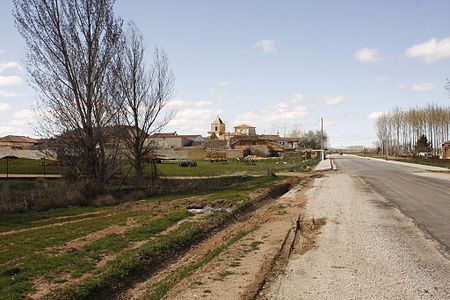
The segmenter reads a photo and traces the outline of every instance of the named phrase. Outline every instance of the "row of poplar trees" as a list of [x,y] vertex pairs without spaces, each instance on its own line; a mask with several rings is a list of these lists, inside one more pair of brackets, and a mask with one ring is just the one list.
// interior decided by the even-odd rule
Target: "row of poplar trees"
[[59,157],[72,173],[101,185],[108,181],[117,171],[124,156],[131,161],[136,171],[138,185],[142,185],[144,178],[143,165],[145,156],[150,150],[147,137],[158,131],[169,121],[170,116],[164,109],[174,92],[174,78],[169,68],[166,53],[156,48],[154,52],[153,60],[150,64],[146,64],[144,55],[145,45],[143,36],[135,24],[129,22],[125,26],[123,20],[114,15],[114,0],[14,0],[13,14],[16,26],[27,45],[26,64],[31,83],[39,95],[38,117],[39,121],[38,129],[40,134],[51,139],[50,145],[57,152]]
[[376,126],[378,141],[378,146],[384,155],[414,155],[423,150],[423,144],[430,143],[428,145],[434,156],[440,155],[442,143],[450,139],[450,107],[441,107],[434,104],[430,104],[423,108],[416,108],[405,110],[396,109],[391,112],[385,113],[378,117],[376,121]]

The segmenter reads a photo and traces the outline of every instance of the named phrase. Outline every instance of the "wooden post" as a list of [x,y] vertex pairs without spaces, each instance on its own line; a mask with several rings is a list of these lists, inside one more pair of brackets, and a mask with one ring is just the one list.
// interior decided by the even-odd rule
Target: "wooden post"
[[45,155],[43,158],[44,175],[44,178],[46,178],[46,162],[45,164],[46,160],[45,162]]

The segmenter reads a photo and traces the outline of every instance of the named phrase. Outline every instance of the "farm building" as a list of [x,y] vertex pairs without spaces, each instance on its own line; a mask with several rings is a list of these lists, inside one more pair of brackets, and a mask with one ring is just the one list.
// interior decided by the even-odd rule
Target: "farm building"
[[442,159],[450,159],[450,141],[449,141],[442,143]]
[[163,149],[178,148],[190,146],[195,142],[201,142],[205,139],[200,135],[178,135],[177,132],[170,132],[168,133],[159,133],[153,134],[150,138],[151,142],[158,148]]
[[7,147],[13,149],[33,149],[40,145],[41,143],[39,140],[24,136],[21,136],[9,135],[4,137],[0,138],[0,147]]
[[235,126],[234,129],[234,135],[237,136],[245,135],[248,136],[256,135],[256,127],[245,124],[240,124],[242,125]]

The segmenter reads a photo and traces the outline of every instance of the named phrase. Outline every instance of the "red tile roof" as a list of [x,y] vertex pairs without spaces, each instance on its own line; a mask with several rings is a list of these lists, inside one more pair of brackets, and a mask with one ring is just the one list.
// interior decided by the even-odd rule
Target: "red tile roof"
[[38,140],[29,137],[23,136],[7,135],[9,136],[7,136],[0,138],[0,142],[9,142],[26,143],[39,143]]

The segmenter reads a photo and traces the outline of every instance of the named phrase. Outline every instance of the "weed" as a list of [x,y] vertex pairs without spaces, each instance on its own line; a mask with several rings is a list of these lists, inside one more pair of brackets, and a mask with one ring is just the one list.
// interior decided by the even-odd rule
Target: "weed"
[[218,274],[218,277],[213,279],[213,280],[224,281],[225,278],[229,276],[234,274],[234,272],[228,271],[223,271]]
[[259,250],[259,245],[264,244],[264,242],[260,241],[253,241],[250,245],[250,249],[253,251]]
[[238,267],[242,264],[238,261],[234,261],[230,263],[229,266],[232,267]]

